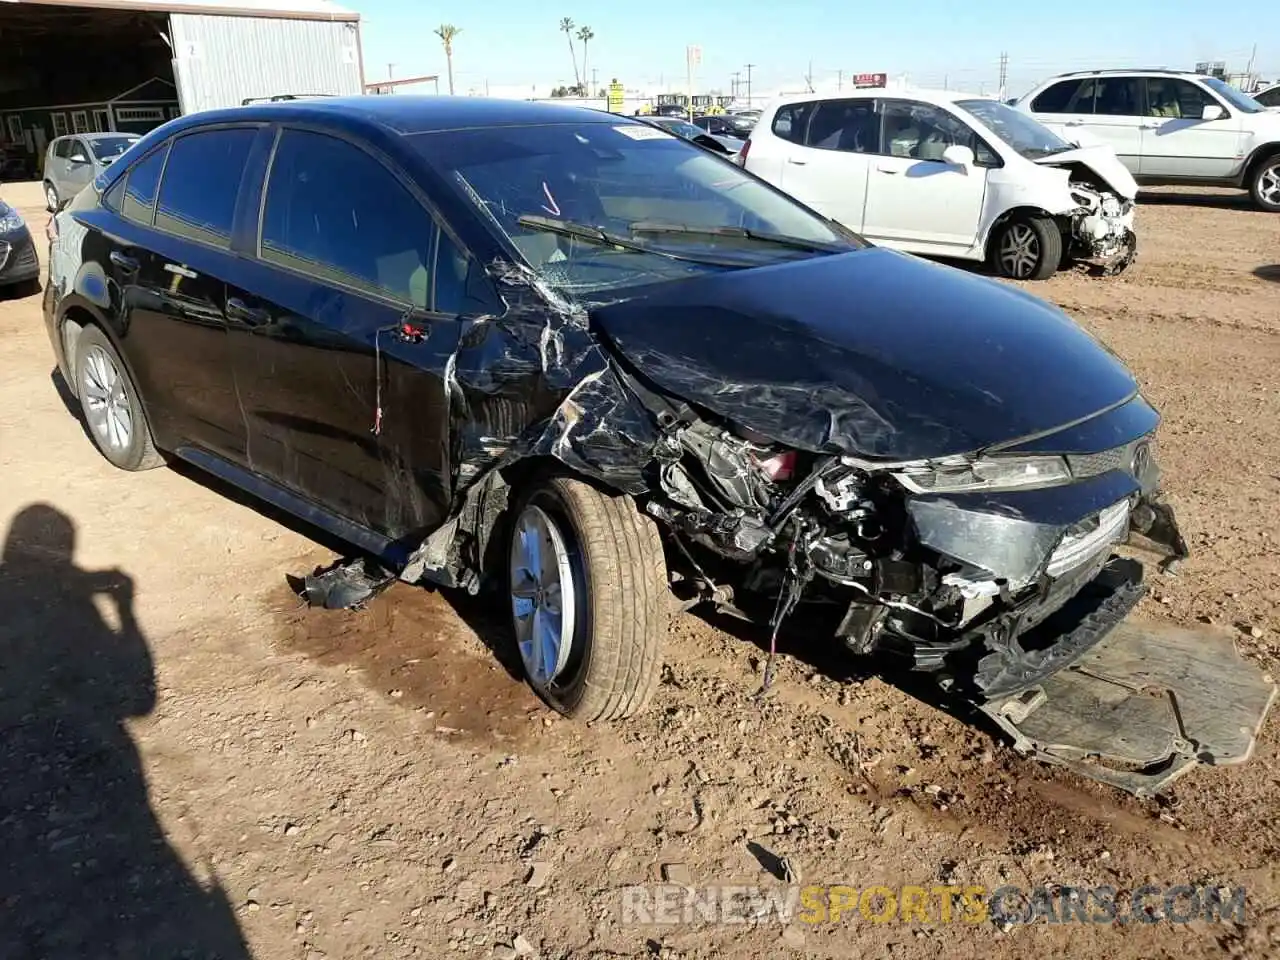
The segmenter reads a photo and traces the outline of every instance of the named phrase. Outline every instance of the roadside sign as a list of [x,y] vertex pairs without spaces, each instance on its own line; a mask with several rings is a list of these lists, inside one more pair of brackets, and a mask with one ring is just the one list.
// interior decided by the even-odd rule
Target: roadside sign
[[624,85],[615,79],[610,84],[608,90],[608,111],[612,113],[615,112],[621,112],[624,100]]
[[854,75],[853,80],[854,88],[881,87],[887,86],[887,73],[859,73]]

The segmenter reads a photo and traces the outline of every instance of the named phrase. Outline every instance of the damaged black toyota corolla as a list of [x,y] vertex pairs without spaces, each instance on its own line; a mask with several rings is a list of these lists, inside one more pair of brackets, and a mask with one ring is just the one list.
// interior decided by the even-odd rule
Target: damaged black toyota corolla
[[[263,105],[184,118],[149,135],[58,218],[45,311],[56,353],[103,454],[128,470],[158,463],[157,449],[192,462],[341,536],[404,580],[479,589],[487,579],[508,591],[521,653],[532,685],[561,712],[585,718],[616,718],[640,709],[655,686],[674,581],[687,599],[734,611],[764,607],[776,628],[801,601],[836,609],[835,642],[859,654],[889,652],[980,704],[1025,693],[1094,646],[1141,596],[1141,565],[1113,553],[1135,531],[1177,559],[1187,548],[1160,496],[1153,441],[1158,419],[1122,363],[1062,313],[1020,290],[869,245],[731,164],[652,127],[594,111],[484,100],[389,97]],[[316,598],[352,603],[380,584],[377,568],[353,563],[309,583]]]

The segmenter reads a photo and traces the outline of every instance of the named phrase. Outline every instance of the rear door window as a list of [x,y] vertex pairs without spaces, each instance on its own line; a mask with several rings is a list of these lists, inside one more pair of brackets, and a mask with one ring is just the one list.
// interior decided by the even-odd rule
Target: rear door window
[[1094,112],[1099,115],[1138,117],[1142,115],[1142,82],[1139,77],[1098,77],[1095,82]]
[[200,131],[176,139],[170,150],[160,190],[155,222],[157,228],[189,239],[223,248],[229,248],[234,215],[240,182],[251,146],[257,133],[256,127]]
[[352,143],[324,134],[288,129],[282,131],[271,165],[261,225],[260,255],[263,260],[325,280],[426,309],[432,306],[431,287],[435,222],[408,189],[378,160]]
[[152,223],[157,190],[169,147],[165,144],[132,167],[128,172],[120,210],[123,216],[131,220],[148,225]]
[[805,143],[811,147],[857,153],[877,153],[879,144],[880,122],[876,109],[876,101],[871,98],[822,101],[816,107],[810,120]]
[[806,103],[785,105],[777,110],[772,123],[772,131],[776,137],[795,143],[800,144],[805,143],[808,125],[817,104],[810,102]]

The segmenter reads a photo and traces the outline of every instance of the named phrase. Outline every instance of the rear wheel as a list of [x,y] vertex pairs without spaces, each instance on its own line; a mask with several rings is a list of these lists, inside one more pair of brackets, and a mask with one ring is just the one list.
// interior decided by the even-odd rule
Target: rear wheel
[[992,269],[1000,276],[1020,280],[1043,280],[1052,276],[1063,260],[1063,243],[1061,231],[1053,219],[1046,216],[1027,215],[1014,217],[998,227],[990,243],[990,258]]
[[1280,212],[1280,152],[1265,158],[1254,171],[1250,183],[1250,192],[1253,202],[1259,209],[1269,212]]
[[90,435],[103,456],[122,470],[137,471],[162,465],[163,459],[156,449],[137,393],[118,354],[108,338],[97,326],[87,326],[80,335],[76,347],[76,387]]
[[44,187],[48,212],[56,212],[58,205],[60,201],[57,189],[51,182],[45,182]]
[[608,495],[580,481],[557,476],[536,484],[515,504],[509,531],[509,586],[516,639],[529,683],[553,708],[565,715],[584,720],[617,719],[639,713],[650,697],[660,674],[662,644],[667,631],[665,558],[656,525],[637,511],[630,497]]

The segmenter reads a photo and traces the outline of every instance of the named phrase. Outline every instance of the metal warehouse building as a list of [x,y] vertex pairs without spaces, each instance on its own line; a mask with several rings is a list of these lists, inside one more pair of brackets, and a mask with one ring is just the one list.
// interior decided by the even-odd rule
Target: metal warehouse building
[[65,133],[119,131],[144,132],[181,113],[237,105],[248,98],[310,94],[357,95],[364,91],[358,14],[322,0],[9,0],[0,3],[0,179],[38,178],[48,140]]

